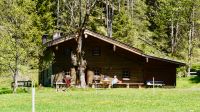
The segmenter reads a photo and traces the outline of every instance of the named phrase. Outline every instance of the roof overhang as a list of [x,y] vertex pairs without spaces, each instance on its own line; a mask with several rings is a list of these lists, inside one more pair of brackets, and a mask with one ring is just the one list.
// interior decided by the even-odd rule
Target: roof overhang
[[68,41],[75,38],[77,36],[75,35],[68,35],[70,36],[62,37],[58,38],[47,42],[47,43],[44,44],[48,47],[50,47],[56,45],[57,45],[66,41]]
[[[154,56],[151,56],[143,53],[141,50],[126,44],[118,41],[112,38],[102,35],[98,33],[96,33],[92,31],[85,29],[84,31],[84,35],[89,35],[96,38],[106,42],[114,45],[121,48],[138,55],[148,59],[153,59],[166,62],[169,63],[174,64],[178,66],[185,66],[186,64],[182,62],[178,61],[176,61],[169,59],[162,58]],[[50,47],[56,45],[57,45],[64,42],[69,41],[69,40],[77,38],[77,35],[70,35],[66,37],[61,37],[47,42],[47,43],[44,44],[48,46],[46,47]]]
[[180,66],[185,66],[187,64],[182,62],[169,59],[162,58],[154,56],[146,55],[146,58],[158,60],[170,63]]

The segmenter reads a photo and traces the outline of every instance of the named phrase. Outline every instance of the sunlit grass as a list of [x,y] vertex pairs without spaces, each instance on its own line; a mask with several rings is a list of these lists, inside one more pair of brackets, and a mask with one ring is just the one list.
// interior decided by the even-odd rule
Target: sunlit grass
[[[53,88],[36,88],[36,112],[200,112],[200,89],[197,88],[199,83],[193,83],[188,79],[183,79],[178,79],[177,83],[183,84],[187,83],[191,84],[191,87],[189,86],[182,88],[177,84],[178,88],[169,89],[159,88],[154,89],[150,88],[146,89],[145,88],[139,89],[131,89],[133,88],[128,89],[124,88],[118,89],[76,89],[71,89],[67,91],[63,92],[58,92]],[[0,95],[0,112],[31,112],[31,93],[21,93],[19,94],[4,94]]]
[[[53,89],[43,88],[45,89],[36,89],[36,112],[78,112],[76,111],[84,112],[158,112],[162,111],[167,112],[177,112],[200,111],[200,90],[186,89],[127,89],[107,89],[97,90],[93,89],[85,90],[72,90],[64,92],[57,92]],[[31,94],[27,93],[22,93],[20,94],[8,94],[0,95],[0,111],[5,112],[26,112],[31,111]]]

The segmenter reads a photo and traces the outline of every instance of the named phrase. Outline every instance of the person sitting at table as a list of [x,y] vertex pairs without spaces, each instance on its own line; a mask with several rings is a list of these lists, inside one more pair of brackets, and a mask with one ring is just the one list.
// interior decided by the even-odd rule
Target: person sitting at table
[[111,84],[113,85],[117,83],[118,83],[119,80],[118,79],[116,75],[115,75],[113,79]]

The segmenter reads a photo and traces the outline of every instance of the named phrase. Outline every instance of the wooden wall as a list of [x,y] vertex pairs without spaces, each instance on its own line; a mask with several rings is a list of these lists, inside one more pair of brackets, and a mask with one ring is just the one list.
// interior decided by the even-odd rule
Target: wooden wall
[[[131,79],[129,82],[143,82],[143,76],[142,69],[143,63],[139,60],[143,60],[139,56],[135,55],[132,53],[128,52],[123,49],[118,47],[117,46],[115,50],[113,50],[113,45],[100,40],[89,36],[89,37],[83,39],[83,50],[85,53],[85,58],[87,62],[87,70],[91,70],[93,71],[96,69],[100,69],[100,74],[105,75],[112,77],[115,75],[117,76],[119,80],[122,80],[122,73],[125,69],[126,70],[130,71]],[[52,50],[54,51],[55,55],[55,60],[53,66],[53,74],[57,74],[63,71],[69,71],[72,66],[71,61],[71,51],[75,51],[76,47],[76,43],[75,39],[68,41],[58,45],[59,46],[52,46]],[[100,47],[101,52],[101,56],[94,56],[92,53],[92,49],[96,47]]]
[[148,63],[147,61],[144,68],[144,80],[145,82],[150,80],[152,81],[154,76],[155,81],[163,81],[166,85],[171,86],[176,86],[176,66],[173,64],[172,64],[165,62],[153,59],[149,59]]
[[[84,39],[84,45],[83,43],[85,54],[86,54],[85,57],[87,61],[87,67],[90,69],[100,68],[103,75],[107,75],[111,77],[113,77],[115,74],[118,78],[118,79],[122,80],[122,74],[123,70],[127,70],[130,71],[131,78],[130,82],[142,82],[143,80],[142,68],[143,64],[142,63],[139,59],[140,59],[140,57],[136,55],[133,55],[133,53],[128,52],[123,49],[116,47],[114,51],[113,46],[113,45],[109,43],[107,43],[96,38],[91,37],[87,37],[89,38]],[[96,47],[100,47],[101,51],[101,55],[99,56],[93,56],[92,53],[93,48],[95,48]]]
[[[88,37],[83,39],[83,50],[85,53],[85,58],[87,62],[87,70],[91,70],[93,71],[96,69],[100,69],[101,74],[106,75],[112,77],[115,75],[117,76],[119,80],[122,80],[122,73],[125,69],[126,70],[130,71],[130,78],[131,80],[127,82],[142,82],[146,83],[146,81],[151,80],[154,76],[155,80],[164,81],[165,84],[173,86],[176,85],[176,66],[167,62],[162,61],[153,59],[149,59],[147,63],[145,58],[143,57],[126,50],[118,47],[113,48],[114,45],[93,37],[88,36]],[[54,75],[59,73],[63,71],[68,72],[69,72],[71,67],[73,67],[71,63],[71,52],[73,51],[75,52],[77,44],[75,39],[73,39],[66,42],[64,42],[58,45],[53,46],[49,49],[52,49],[55,55],[55,60],[52,66],[52,71]],[[101,52],[100,56],[94,56],[92,53],[92,49],[96,47],[100,47]],[[44,80],[41,81],[45,82]]]

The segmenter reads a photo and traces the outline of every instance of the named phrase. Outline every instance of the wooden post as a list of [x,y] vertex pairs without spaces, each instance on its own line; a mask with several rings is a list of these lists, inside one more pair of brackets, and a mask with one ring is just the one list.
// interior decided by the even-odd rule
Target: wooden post
[[129,88],[129,83],[127,83],[127,88]]
[[153,78],[153,89],[154,87],[154,76]]
[[153,95],[155,94],[155,88],[154,90],[155,81],[154,80],[155,80],[153,76]]
[[148,63],[149,62],[149,58],[147,56],[146,58],[146,62]]
[[32,81],[32,112],[35,112],[35,92],[34,81]]

